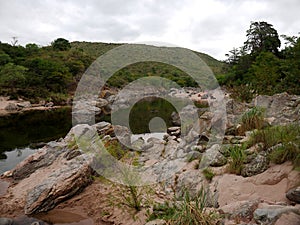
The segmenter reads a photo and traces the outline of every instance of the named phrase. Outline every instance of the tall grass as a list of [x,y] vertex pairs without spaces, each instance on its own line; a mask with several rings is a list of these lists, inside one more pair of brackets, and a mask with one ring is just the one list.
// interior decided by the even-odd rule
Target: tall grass
[[248,142],[248,146],[252,146],[258,143],[262,144],[261,150],[266,151],[270,151],[270,158],[272,162],[277,163],[282,163],[286,161],[292,161],[295,167],[300,167],[300,148],[299,150],[300,142],[300,124],[290,124],[283,126],[277,126],[269,127],[265,129],[254,132],[251,136]]
[[240,175],[242,170],[244,166],[244,163],[246,159],[245,149],[245,145],[242,146],[234,145],[228,149],[231,160],[229,163],[229,172],[232,173],[239,175]]
[[253,107],[253,108],[249,110],[242,115],[241,122],[241,128],[239,132],[240,135],[242,135],[246,132],[244,131],[249,131],[255,129],[260,129],[263,127],[264,121],[264,114],[265,110],[263,108],[259,107]]
[[[150,215],[149,220],[152,220],[158,218],[166,220],[168,224],[173,225],[197,225],[201,224],[210,225],[214,225],[221,224],[221,218],[220,214],[211,210],[207,210],[209,191],[202,187],[195,198],[191,197],[187,189],[184,189],[182,198],[176,200],[171,204],[167,202],[159,205],[154,208],[154,212]],[[160,209],[159,213],[156,212],[159,212],[155,209]]]

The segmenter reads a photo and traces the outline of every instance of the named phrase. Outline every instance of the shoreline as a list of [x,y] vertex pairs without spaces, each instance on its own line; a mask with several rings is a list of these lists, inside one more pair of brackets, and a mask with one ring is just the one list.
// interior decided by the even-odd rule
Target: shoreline
[[70,105],[55,105],[51,102],[50,102],[46,104],[32,104],[28,101],[18,100],[9,100],[5,97],[0,97],[0,117],[4,117],[12,115],[19,114],[26,112],[33,111],[45,111],[62,108],[66,108],[73,107]]

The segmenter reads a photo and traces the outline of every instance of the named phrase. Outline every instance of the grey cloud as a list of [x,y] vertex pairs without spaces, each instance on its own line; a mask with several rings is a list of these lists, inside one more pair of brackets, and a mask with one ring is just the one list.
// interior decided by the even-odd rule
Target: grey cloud
[[[141,41],[141,37],[156,39],[152,41],[166,41],[181,46],[190,46],[195,50],[204,52],[220,59],[224,58],[225,53],[234,47],[239,47],[245,40],[246,31],[253,20],[264,20],[274,25],[280,34],[297,34],[300,24],[300,17],[298,12],[300,7],[300,1],[296,0],[260,0],[247,0],[243,1],[237,0],[211,0],[200,2],[204,5],[215,1],[220,9],[205,13],[206,15],[198,14],[194,6],[199,2],[188,0],[99,0],[17,0],[0,1],[0,41],[9,42],[12,36],[18,36],[21,44],[32,42],[44,45],[48,44],[58,37],[64,37],[71,40],[103,41],[110,42]],[[232,41],[238,37],[239,43]],[[194,11],[193,16],[188,10]]]

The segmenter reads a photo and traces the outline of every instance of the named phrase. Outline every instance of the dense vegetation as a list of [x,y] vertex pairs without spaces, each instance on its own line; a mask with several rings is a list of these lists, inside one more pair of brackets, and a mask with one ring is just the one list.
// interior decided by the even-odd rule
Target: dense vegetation
[[233,88],[242,100],[249,100],[256,94],[263,94],[272,95],[272,94],[286,91],[291,94],[300,94],[300,37],[292,36],[292,37],[281,35],[285,42],[284,48],[280,49],[281,45],[279,35],[272,25],[266,22],[251,22],[250,28],[246,32],[246,37],[247,39],[242,47],[231,50],[227,56],[227,64],[229,65],[227,73],[218,77],[219,82]]
[[12,45],[4,43],[0,43],[0,95],[8,95],[12,98],[22,97],[30,99],[47,98],[53,101],[59,101],[65,98],[70,91],[74,90],[76,83],[82,74],[92,61],[91,57],[83,52],[75,49],[71,49],[70,43],[66,40],[62,38],[58,38],[50,46],[44,47],[40,47],[35,44],[27,44],[25,47]]
[[[0,95],[5,95],[14,98],[22,97],[33,101],[41,98],[62,103],[75,91],[78,82],[84,72],[95,59],[106,52],[120,45],[111,43],[70,42],[62,38],[58,38],[52,42],[50,46],[41,47],[32,43],[25,46],[17,46],[15,40],[10,44],[0,42]],[[243,46],[230,51],[225,62],[221,62],[205,54],[196,52],[211,69],[215,74],[220,84],[229,87],[238,98],[249,102],[255,94],[272,94],[285,91],[291,94],[300,94],[300,37],[281,36],[286,41],[285,47],[280,49],[281,45],[280,36],[271,24],[264,22],[251,22],[250,28],[246,32],[246,40]],[[107,82],[107,86],[122,87],[132,81],[145,76],[160,76],[175,81],[181,86],[196,86],[195,81],[178,68],[158,62],[143,62],[128,66],[115,73]]]
[[[28,44],[24,47],[15,45],[16,42],[9,44],[0,42],[0,95],[9,95],[12,99],[20,97],[29,99],[33,101],[42,98],[61,103],[73,93],[77,83],[88,66],[98,57],[108,51],[120,45],[121,44],[103,43],[77,42],[70,43],[67,39],[59,38],[52,42],[50,46],[41,47],[34,44]],[[108,86],[121,87],[136,79],[146,76],[161,76],[174,81],[183,86],[195,86],[196,84],[194,80],[183,72],[175,67],[161,63],[153,62],[144,62],[131,65],[124,68],[117,72],[107,83]],[[215,73],[220,73],[224,64],[207,55],[200,53],[196,53],[210,66]]]

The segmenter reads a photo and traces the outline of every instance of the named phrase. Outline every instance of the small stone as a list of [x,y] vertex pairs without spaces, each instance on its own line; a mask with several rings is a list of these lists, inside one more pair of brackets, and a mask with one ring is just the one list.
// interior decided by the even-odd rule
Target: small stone
[[166,225],[167,224],[165,220],[159,219],[155,219],[157,220],[150,221],[145,224],[146,225]]
[[286,197],[291,201],[293,202],[300,203],[300,186],[297,187],[290,190],[286,193]]

